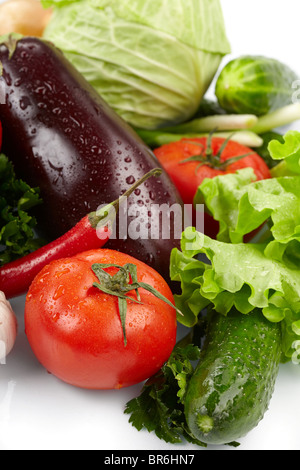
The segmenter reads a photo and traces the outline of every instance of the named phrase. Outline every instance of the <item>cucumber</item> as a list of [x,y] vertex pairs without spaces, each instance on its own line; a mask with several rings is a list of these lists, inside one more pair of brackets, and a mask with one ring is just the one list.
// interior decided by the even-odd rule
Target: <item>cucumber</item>
[[293,84],[299,77],[290,67],[275,59],[259,56],[242,56],[229,62],[222,70],[217,80],[216,84],[215,93],[220,106],[229,113],[263,115],[287,105],[292,104],[292,98],[294,91]]
[[185,399],[185,414],[188,427],[195,438],[206,444],[221,445],[230,443],[244,436],[260,422],[268,408],[273,392],[278,373],[281,355],[281,329],[280,324],[271,322],[265,318],[258,308],[246,316],[233,309],[227,316],[214,312],[209,320],[207,333],[199,361],[189,383]]

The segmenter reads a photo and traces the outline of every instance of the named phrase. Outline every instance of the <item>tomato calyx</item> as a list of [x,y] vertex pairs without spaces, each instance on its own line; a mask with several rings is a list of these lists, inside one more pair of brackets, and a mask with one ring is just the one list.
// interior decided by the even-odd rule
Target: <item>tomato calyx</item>
[[228,143],[231,139],[234,134],[227,137],[222,144],[217,154],[213,153],[212,145],[212,141],[215,130],[210,132],[208,138],[207,136],[206,149],[202,143],[191,141],[188,143],[199,146],[201,149],[200,153],[192,156],[182,161],[181,164],[192,162],[200,162],[196,169],[195,173],[204,165],[217,170],[226,171],[227,167],[243,158],[254,154],[254,152],[250,152],[242,155],[226,159],[225,162],[221,160],[222,155]]
[[[136,264],[128,263],[123,266],[115,264],[96,263],[91,266],[93,271],[99,280],[99,283],[94,281],[93,285],[103,292],[110,295],[118,297],[118,308],[122,327],[125,347],[127,345],[126,328],[127,301],[131,301],[142,305],[139,289],[142,288],[146,290],[176,310],[179,314],[183,314],[169,300],[158,291],[150,285],[142,282],[138,282],[137,275],[137,268]],[[119,270],[113,275],[104,270],[108,268],[116,268]],[[136,299],[126,294],[135,291],[136,295]]]

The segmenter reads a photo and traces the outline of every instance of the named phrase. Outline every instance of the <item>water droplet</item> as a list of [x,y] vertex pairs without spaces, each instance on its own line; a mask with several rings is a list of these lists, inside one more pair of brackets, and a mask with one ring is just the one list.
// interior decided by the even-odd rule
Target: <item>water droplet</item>
[[56,322],[59,320],[59,313],[55,313],[52,317],[53,321]]
[[102,152],[99,152],[99,150],[98,146],[95,145],[91,147],[91,152],[94,154],[98,154]]
[[52,113],[56,115],[60,115],[62,111],[61,108],[57,107],[53,109],[52,112]]
[[25,51],[23,50],[20,55],[22,55],[20,56],[24,59],[28,59],[29,58],[29,54]]
[[23,80],[19,77],[15,80],[14,85],[15,87],[19,87],[21,85],[22,81]]
[[57,300],[64,295],[65,291],[65,289],[64,285],[59,285],[55,292],[53,296],[53,300]]
[[154,261],[154,257],[152,253],[148,253],[146,257],[146,261],[147,265],[149,262],[149,264],[153,262]]
[[136,180],[135,179],[133,175],[130,176],[126,178],[126,183],[131,185],[135,183]]
[[31,103],[28,97],[24,96],[20,99],[20,100],[19,104],[21,109],[24,110],[29,106],[31,105]]
[[57,271],[55,275],[57,279],[58,278],[59,278],[65,274],[67,274],[71,271],[70,270],[69,268],[64,268],[63,270],[59,271]]
[[74,124],[78,127],[81,127],[80,123],[74,116],[70,116],[70,118]]

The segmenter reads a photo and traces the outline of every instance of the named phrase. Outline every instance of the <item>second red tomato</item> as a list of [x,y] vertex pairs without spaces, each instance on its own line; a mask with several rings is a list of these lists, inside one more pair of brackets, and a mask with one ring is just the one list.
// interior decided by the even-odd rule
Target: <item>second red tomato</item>
[[[184,139],[164,145],[154,150],[156,156],[161,164],[172,179],[180,194],[182,199],[185,204],[192,204],[198,188],[205,178],[213,178],[219,175],[230,173],[234,173],[238,170],[249,167],[253,169],[258,180],[267,179],[271,177],[270,171],[264,160],[256,153],[251,149],[240,144],[232,140],[211,136],[211,137]],[[219,225],[209,214],[205,213],[204,217],[204,228],[206,235],[215,238],[218,232]]]

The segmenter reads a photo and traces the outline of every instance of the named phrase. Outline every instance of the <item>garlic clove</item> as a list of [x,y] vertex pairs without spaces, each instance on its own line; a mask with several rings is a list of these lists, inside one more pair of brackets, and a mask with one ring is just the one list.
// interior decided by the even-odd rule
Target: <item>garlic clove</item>
[[16,340],[17,332],[17,319],[10,304],[7,300],[4,293],[0,291],[0,363],[3,362],[7,355],[10,353],[14,346]]

